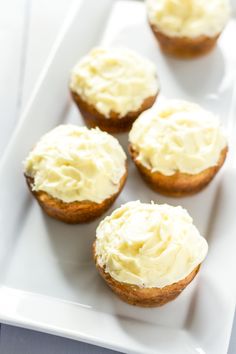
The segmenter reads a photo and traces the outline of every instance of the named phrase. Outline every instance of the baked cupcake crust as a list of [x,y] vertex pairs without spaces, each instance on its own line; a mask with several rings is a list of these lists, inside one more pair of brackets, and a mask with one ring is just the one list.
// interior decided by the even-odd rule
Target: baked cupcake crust
[[156,95],[145,98],[139,109],[135,111],[127,113],[124,117],[120,117],[118,113],[114,112],[110,112],[109,117],[106,117],[102,114],[92,105],[83,100],[81,96],[70,89],[71,95],[79,110],[87,126],[91,128],[98,127],[102,130],[111,133],[119,133],[129,131],[131,128],[133,123],[138,117],[141,113],[151,107],[154,103],[157,97],[159,92],[158,91]]
[[89,200],[67,203],[53,197],[47,193],[43,191],[33,191],[34,179],[26,175],[25,174],[26,182],[30,191],[33,195],[43,210],[47,215],[51,217],[69,224],[74,224],[88,222],[93,220],[105,213],[113,203],[116,199],[122,190],[126,181],[128,173],[127,170],[127,164],[126,166],[126,171],[120,180],[119,187],[117,192],[100,203],[92,202],[94,201],[87,201]]
[[179,197],[194,194],[198,192],[208,185],[223,165],[227,155],[228,148],[226,147],[222,149],[217,165],[206,169],[198,174],[188,174],[180,172],[177,172],[173,175],[167,176],[159,172],[153,172],[149,169],[144,166],[137,158],[138,154],[130,143],[129,148],[130,155],[142,177],[153,190],[160,193],[168,196]]
[[207,54],[215,47],[218,39],[220,35],[220,33],[212,37],[210,37],[203,35],[194,38],[186,37],[175,37],[169,36],[160,31],[155,25],[149,23],[152,30],[163,52],[167,55],[177,57],[175,58],[189,59]]
[[105,268],[100,266],[96,254],[96,246],[94,241],[93,248],[93,255],[97,270],[110,288],[111,288],[114,293],[118,295],[120,299],[129,304],[142,307],[158,307],[163,305],[175,299],[186,287],[194,278],[197,274],[200,268],[199,264],[188,276],[181,280],[177,282],[162,288],[142,288],[136,285],[129,284],[120,282],[111,277],[109,273],[105,271]]

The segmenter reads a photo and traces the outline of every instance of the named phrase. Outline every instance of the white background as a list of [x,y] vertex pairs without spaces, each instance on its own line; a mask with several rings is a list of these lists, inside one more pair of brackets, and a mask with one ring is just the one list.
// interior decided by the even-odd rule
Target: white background
[[[40,72],[64,20],[67,12],[73,0],[0,0],[0,156],[2,155],[15,128],[19,119],[21,112],[28,100]],[[104,349],[94,347],[70,340],[4,325],[1,325],[0,340],[0,354],[38,354],[40,353],[49,354],[98,353],[113,353]],[[236,322],[235,324],[231,339],[229,354],[236,354]]]

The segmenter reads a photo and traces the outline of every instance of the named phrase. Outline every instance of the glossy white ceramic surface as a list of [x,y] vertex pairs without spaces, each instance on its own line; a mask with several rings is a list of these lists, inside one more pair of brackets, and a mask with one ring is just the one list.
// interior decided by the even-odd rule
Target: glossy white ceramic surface
[[[1,164],[0,179],[1,192],[0,204],[0,321],[5,322],[77,339],[129,353],[177,353],[224,354],[227,350],[235,306],[236,285],[234,281],[236,268],[235,251],[235,218],[234,201],[236,197],[235,180],[235,148],[232,143],[235,133],[236,92],[234,88],[236,54],[232,48],[236,32],[236,20],[232,18],[214,51],[205,57],[190,61],[181,61],[165,57],[161,53],[146,22],[144,5],[135,1],[85,0],[73,8],[51,55],[26,111]],[[129,178],[124,190],[110,211],[126,201],[139,199],[145,201],[167,202],[174,205],[180,204],[189,210],[196,225],[209,242],[209,254],[196,280],[173,302],[161,308],[153,309],[136,308],[121,302],[107,287],[97,274],[91,255],[91,247],[99,220],[82,226],[65,225],[44,215],[27,190],[22,173],[22,160],[41,135],[58,124],[64,122],[83,123],[77,110],[70,98],[68,88],[69,72],[75,62],[93,46],[99,44],[128,46],[147,56],[156,63],[160,78],[162,95],[172,98],[181,98],[195,101],[220,116],[229,136],[230,152],[225,166],[210,186],[196,196],[178,199],[166,198],[154,193],[142,182],[133,165],[129,161]],[[117,137],[127,151],[127,135],[123,134]]]

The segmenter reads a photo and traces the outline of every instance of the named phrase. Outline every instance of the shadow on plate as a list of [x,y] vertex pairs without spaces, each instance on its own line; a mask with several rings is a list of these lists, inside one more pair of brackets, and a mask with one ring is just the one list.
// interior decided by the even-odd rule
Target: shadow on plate
[[201,97],[206,94],[215,93],[219,87],[224,77],[225,71],[225,67],[224,58],[221,49],[217,46],[212,52],[202,57],[190,60],[180,60],[176,59],[166,56],[166,62],[173,76],[179,84],[183,90],[187,92],[191,92],[191,95],[197,96],[201,95]]

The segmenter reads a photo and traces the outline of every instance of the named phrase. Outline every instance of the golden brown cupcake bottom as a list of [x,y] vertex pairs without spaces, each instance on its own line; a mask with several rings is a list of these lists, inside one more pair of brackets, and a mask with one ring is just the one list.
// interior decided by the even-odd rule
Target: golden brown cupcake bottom
[[185,278],[177,282],[162,288],[142,288],[136,285],[129,284],[120,282],[111,277],[110,274],[105,272],[105,269],[98,264],[96,254],[95,243],[94,241],[93,250],[93,254],[97,269],[102,277],[113,291],[122,300],[129,304],[142,307],[158,307],[163,305],[175,299],[186,287],[194,278],[200,269],[200,264]]
[[152,30],[163,52],[168,55],[173,56],[178,58],[189,59],[200,56],[206,54],[212,50],[215,46],[220,33],[213,37],[209,37],[204,35],[199,36],[195,38],[183,37],[172,37],[164,34],[160,31],[154,25],[150,24]]
[[51,217],[57,219],[66,223],[73,224],[87,222],[91,221],[100,216],[111,206],[120,193],[125,183],[127,176],[127,170],[121,179],[118,192],[106,199],[101,203],[97,203],[90,201],[85,201],[66,203],[58,199],[54,198],[47,193],[43,191],[34,191],[32,187],[33,187],[34,182],[33,178],[25,175],[26,181],[29,188],[32,193],[45,213]]
[[102,130],[111,133],[119,133],[129,131],[131,128],[133,123],[141,113],[151,107],[154,103],[156,99],[157,95],[146,98],[143,102],[141,106],[137,111],[129,112],[125,116],[121,117],[115,112],[111,112],[108,118],[99,112],[98,112],[96,108],[86,102],[75,92],[71,91],[72,97],[82,115],[87,126],[91,128],[98,127]]
[[168,196],[179,197],[194,194],[198,192],[208,185],[217,173],[222,166],[226,158],[227,152],[227,147],[222,150],[220,155],[219,160],[217,165],[209,168],[199,173],[194,175],[178,172],[173,175],[169,176],[164,175],[159,172],[151,172],[151,170],[143,166],[141,162],[137,160],[138,153],[137,153],[130,144],[129,148],[131,156],[136,165],[137,168],[143,178],[152,189],[160,193]]

